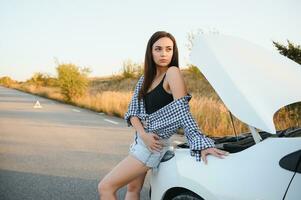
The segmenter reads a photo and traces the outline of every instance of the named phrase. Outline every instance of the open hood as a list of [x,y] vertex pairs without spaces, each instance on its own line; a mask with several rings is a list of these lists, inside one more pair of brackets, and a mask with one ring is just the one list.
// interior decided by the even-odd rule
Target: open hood
[[232,114],[245,123],[254,127],[270,133],[276,133],[273,119],[274,113],[282,107],[296,102],[301,101],[301,66],[295,62],[280,54],[276,50],[272,52],[243,39],[224,35],[216,34],[207,35],[204,34],[196,36],[190,57],[192,64],[196,65],[205,76]]

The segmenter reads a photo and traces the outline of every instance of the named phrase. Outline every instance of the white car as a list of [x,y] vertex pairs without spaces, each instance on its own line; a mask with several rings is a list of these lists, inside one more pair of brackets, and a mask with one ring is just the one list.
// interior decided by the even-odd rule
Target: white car
[[281,131],[276,131],[273,121],[273,116],[277,110],[286,105],[301,101],[301,66],[278,53],[273,53],[263,48],[239,38],[222,35],[200,35],[195,41],[191,56],[192,63],[199,67],[232,114],[248,125],[251,133],[242,134],[237,137],[226,137],[215,140],[217,148],[229,151],[229,155],[222,159],[209,155],[207,165],[202,162],[196,162],[194,157],[190,156],[188,144],[181,144],[166,153],[158,169],[151,172],[150,183],[151,187],[150,194],[152,200],[256,200],[301,200],[301,128],[292,128]]

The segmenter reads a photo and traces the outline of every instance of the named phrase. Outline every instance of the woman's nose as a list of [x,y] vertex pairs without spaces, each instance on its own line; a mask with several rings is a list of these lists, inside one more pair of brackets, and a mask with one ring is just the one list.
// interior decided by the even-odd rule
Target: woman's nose
[[165,56],[166,55],[166,51],[164,50],[161,51],[161,56]]

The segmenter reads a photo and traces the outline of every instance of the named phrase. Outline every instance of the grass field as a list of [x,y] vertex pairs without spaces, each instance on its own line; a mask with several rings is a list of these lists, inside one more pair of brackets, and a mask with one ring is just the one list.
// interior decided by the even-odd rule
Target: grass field
[[[184,78],[188,91],[193,97],[189,103],[192,114],[196,120],[204,134],[216,137],[229,135],[233,135],[234,131],[231,122],[230,114],[228,110],[205,78],[199,74],[197,75],[188,70],[182,70]],[[115,116],[123,118],[124,114],[128,110],[128,105],[132,97],[137,78],[130,78],[124,79],[118,76],[111,76],[113,77],[99,78],[94,78],[90,80],[89,89],[86,95],[71,102],[72,104],[99,112],[103,112],[109,115]],[[48,87],[38,86],[26,83],[15,84],[11,87],[24,91],[60,101],[64,101],[63,97],[60,92],[60,88],[56,87]],[[275,114],[274,120],[277,130],[301,125],[301,118],[297,111],[295,112],[291,110],[288,112],[284,107]],[[248,132],[248,126],[233,116],[234,120],[234,126],[237,133]]]

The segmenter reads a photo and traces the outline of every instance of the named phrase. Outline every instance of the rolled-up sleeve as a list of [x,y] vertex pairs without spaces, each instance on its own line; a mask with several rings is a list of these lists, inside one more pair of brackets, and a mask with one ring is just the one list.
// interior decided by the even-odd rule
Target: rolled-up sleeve
[[189,110],[189,106],[187,106],[185,110],[184,112],[183,110],[183,117],[181,117],[181,125],[184,130],[184,133],[188,141],[190,148],[190,154],[196,158],[196,161],[201,161],[201,150],[212,147],[215,147],[214,140],[205,136],[206,135],[202,134],[197,124],[193,118],[190,111]]
[[128,106],[128,109],[124,116],[124,118],[127,123],[128,127],[132,126],[130,119],[133,116],[138,116],[140,111],[139,110],[139,104],[138,97],[139,91],[141,87],[143,82],[144,76],[142,75],[139,79],[135,87],[134,93],[130,102]]

